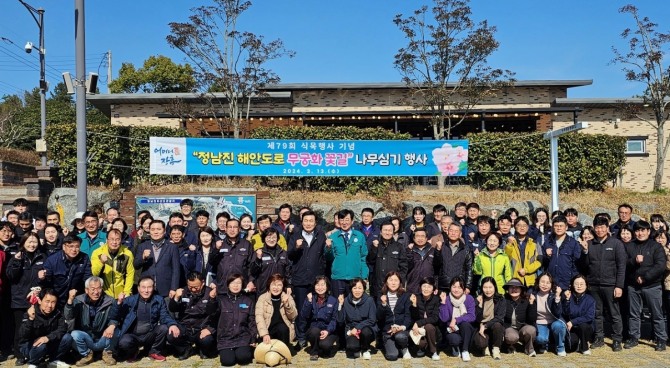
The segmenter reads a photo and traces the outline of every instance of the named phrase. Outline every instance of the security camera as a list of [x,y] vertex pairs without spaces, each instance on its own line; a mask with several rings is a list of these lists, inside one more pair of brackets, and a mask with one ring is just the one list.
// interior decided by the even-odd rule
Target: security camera
[[27,42],[24,48],[26,53],[31,53],[33,48],[33,44],[31,42]]

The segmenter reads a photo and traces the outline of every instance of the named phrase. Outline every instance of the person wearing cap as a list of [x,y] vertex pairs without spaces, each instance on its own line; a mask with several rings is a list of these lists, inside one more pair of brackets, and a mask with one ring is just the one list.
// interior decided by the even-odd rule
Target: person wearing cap
[[475,332],[472,322],[476,322],[475,301],[471,294],[466,294],[466,284],[462,277],[458,276],[451,279],[450,286],[450,291],[448,294],[443,292],[440,295],[441,302],[440,309],[440,319],[446,326],[446,340],[448,347],[451,347],[451,356],[460,356],[464,362],[472,360],[468,350]]
[[73,228],[71,232],[70,233],[75,236],[77,236],[80,234],[85,232],[85,226],[83,218],[84,212],[82,211],[83,212],[78,212],[76,213],[74,218],[71,222],[71,226],[73,226]]
[[441,341],[441,333],[438,327],[439,318],[440,297],[435,294],[435,279],[432,277],[425,277],[419,282],[420,294],[411,294],[410,299],[411,304],[410,311],[413,323],[410,333],[410,337],[415,347],[415,356],[422,357],[429,353],[433,361],[439,361],[440,359],[437,349],[437,341]]
[[[496,360],[501,359],[500,348],[502,346],[504,334],[504,328],[503,324],[506,313],[506,303],[503,298],[498,292],[495,278],[489,276],[482,278],[480,294],[477,298],[476,313],[476,322],[479,327],[478,332],[473,338],[475,346],[483,351],[485,355],[491,355]],[[492,344],[493,350],[489,349]]]
[[521,341],[524,346],[524,352],[531,357],[535,357],[534,343],[537,331],[535,325],[537,314],[537,310],[535,302],[535,296],[531,294],[530,298],[526,296],[526,288],[519,279],[513,278],[504,285],[506,306],[506,313],[504,319],[504,341],[507,345],[508,351],[513,352],[517,342]]

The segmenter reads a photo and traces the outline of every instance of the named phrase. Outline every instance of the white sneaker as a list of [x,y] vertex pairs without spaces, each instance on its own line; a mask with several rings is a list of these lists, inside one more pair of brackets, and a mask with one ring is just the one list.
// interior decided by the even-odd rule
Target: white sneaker
[[590,355],[592,354],[590,348],[589,350],[587,350],[581,353],[584,355]]
[[437,352],[433,354],[431,359],[434,361],[439,361],[440,359],[440,357],[438,353]]
[[537,354],[536,354],[535,350],[531,350],[529,354],[527,355],[530,357],[536,357]]
[[28,368],[37,368],[37,366],[35,365],[30,364],[29,366],[28,364]]
[[362,353],[362,358],[366,360],[371,360],[371,355],[369,350],[367,350]]
[[490,348],[486,347],[488,348],[485,348],[483,353],[484,353],[485,356],[491,356],[491,353]]
[[556,353],[558,354],[557,355],[560,357],[566,357],[567,355],[568,354],[564,351],[560,351]]
[[463,361],[466,362],[467,362],[471,361],[471,357],[469,353],[470,352],[465,351],[460,353]]
[[496,347],[493,347],[492,354],[492,355],[495,360],[499,360],[501,359],[500,348]]
[[404,350],[403,348],[403,353],[402,355],[403,359],[412,359],[412,357],[408,349],[406,347]]

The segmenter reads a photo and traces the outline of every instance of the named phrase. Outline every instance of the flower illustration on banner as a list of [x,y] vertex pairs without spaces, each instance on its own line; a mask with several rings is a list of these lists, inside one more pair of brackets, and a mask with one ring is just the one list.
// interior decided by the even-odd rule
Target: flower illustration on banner
[[449,143],[445,143],[442,147],[437,148],[432,151],[433,161],[438,170],[438,175],[443,176],[453,176],[458,174],[459,172],[467,170],[468,153],[468,149],[461,146],[453,146]]

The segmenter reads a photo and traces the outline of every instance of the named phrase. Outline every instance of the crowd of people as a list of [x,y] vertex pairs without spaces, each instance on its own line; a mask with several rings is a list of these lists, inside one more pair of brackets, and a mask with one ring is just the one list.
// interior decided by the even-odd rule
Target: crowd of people
[[185,198],[166,223],[146,211],[137,212],[136,223],[129,227],[116,208],[78,213],[70,228],[62,225],[59,212],[51,211],[43,218],[28,214],[26,199],[17,199],[0,223],[0,319],[2,359],[16,359],[15,364],[36,367],[55,360],[69,360],[82,367],[98,359],[109,365],[148,357],[158,362],[173,354],[180,361],[197,354],[203,359],[218,357],[222,366],[250,364],[261,347],[280,342],[292,356],[303,350],[314,361],[345,351],[347,358],[371,359],[378,350],[386,360],[422,358],[440,360],[443,353],[469,362],[473,355],[502,359],[503,354],[519,351],[533,357],[550,352],[562,357],[574,351],[589,356],[592,349],[604,347],[606,332],[611,338],[611,350],[633,349],[639,344],[643,308],[650,312],[655,351],[666,350],[670,286],[670,252],[668,228],[663,216],[655,214],[648,220],[632,221],[633,207],[620,204],[616,221],[606,213],[596,214],[590,226],[579,224],[577,209],[550,212],[540,207],[527,217],[510,207],[504,214],[483,215],[477,203],[457,203],[451,210],[436,204],[429,215],[423,207],[415,207],[409,219],[391,218],[373,220],[374,210],[364,208],[356,224],[353,211],[344,208],[335,214],[331,225],[319,225],[319,216],[308,207],[300,208],[296,217],[290,204],[280,206],[277,219],[245,215],[238,219],[223,211],[213,218],[204,210],[194,211],[194,201]]

